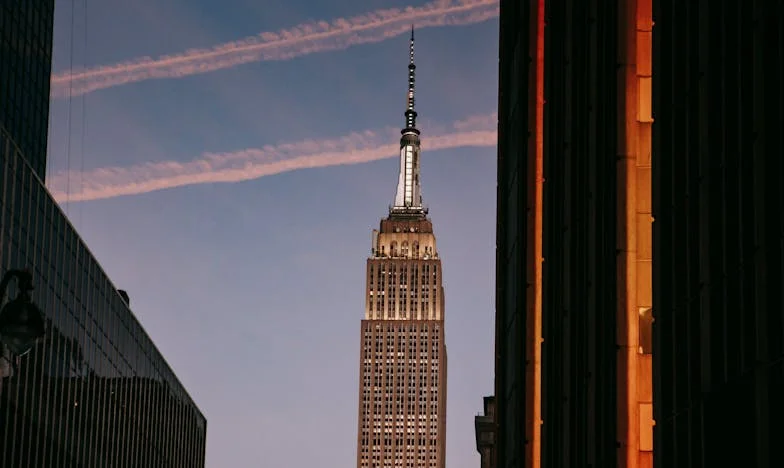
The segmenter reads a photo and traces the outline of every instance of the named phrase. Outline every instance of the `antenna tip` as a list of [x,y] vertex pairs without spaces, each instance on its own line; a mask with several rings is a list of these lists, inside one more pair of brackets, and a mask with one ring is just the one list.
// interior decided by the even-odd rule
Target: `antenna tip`
[[414,38],[414,25],[412,22],[411,27],[411,39],[413,42]]

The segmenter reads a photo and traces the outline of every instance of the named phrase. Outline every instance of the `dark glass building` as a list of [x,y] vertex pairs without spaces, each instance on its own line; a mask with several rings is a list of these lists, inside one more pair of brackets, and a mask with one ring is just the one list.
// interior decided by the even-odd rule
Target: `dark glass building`
[[45,176],[49,104],[54,6],[54,0],[3,0],[0,4],[0,122],[28,160],[34,171],[42,180]]
[[[45,173],[54,0],[3,0],[0,4],[0,276],[13,269],[29,269],[35,285],[32,300],[43,310],[46,333],[30,352],[20,357],[12,354],[8,346],[0,344],[0,468],[57,467],[203,467],[205,462],[206,421],[130,310],[127,296],[116,290],[45,187],[43,179]],[[10,299],[17,294],[13,281],[7,292]]]
[[30,268],[34,281],[33,300],[45,313],[46,335],[31,352],[16,358],[4,346],[0,367],[0,467],[204,467],[206,420],[130,310],[129,305],[113,285],[7,133],[0,130],[0,272],[23,267]]

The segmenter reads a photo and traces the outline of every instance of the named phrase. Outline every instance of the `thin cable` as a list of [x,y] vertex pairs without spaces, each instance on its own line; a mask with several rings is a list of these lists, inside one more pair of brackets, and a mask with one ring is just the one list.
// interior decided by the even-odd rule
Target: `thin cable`
[[71,14],[70,47],[69,89],[68,96],[68,115],[66,151],[66,198],[65,207],[66,215],[69,216],[70,188],[70,156],[71,144],[72,122],[72,110],[73,70],[74,26],[75,22],[74,3],[71,2],[72,7]]
[[[48,185],[51,179],[51,164],[52,160],[51,156],[52,152],[51,147],[53,146],[49,143],[47,143],[46,148],[46,157],[45,176],[44,181],[48,189],[50,186]],[[52,114],[50,110],[49,119],[49,127],[48,142],[51,142],[52,138],[51,139],[52,119]]]
[[[81,135],[81,141],[80,145],[81,153],[81,162],[79,176],[79,193],[82,193],[83,189],[83,178],[85,163],[85,156],[86,152],[85,147],[86,121],[86,100],[87,93],[82,95]],[[82,68],[86,70],[87,62],[87,0],[83,0],[83,59]],[[82,218],[83,204],[79,204],[78,219],[78,225],[81,230],[82,227]]]

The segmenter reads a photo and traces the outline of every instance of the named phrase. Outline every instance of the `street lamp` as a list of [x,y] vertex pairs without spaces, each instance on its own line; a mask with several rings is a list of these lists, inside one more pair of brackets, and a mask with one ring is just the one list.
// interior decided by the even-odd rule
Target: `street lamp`
[[0,281],[0,305],[5,298],[7,286],[11,279],[16,277],[18,286],[18,293],[16,298],[8,302],[0,311],[0,343],[5,344],[11,352],[18,356],[22,356],[31,350],[36,341],[44,336],[45,330],[43,315],[38,307],[31,301],[30,292],[33,288],[31,272],[22,270],[8,270]]

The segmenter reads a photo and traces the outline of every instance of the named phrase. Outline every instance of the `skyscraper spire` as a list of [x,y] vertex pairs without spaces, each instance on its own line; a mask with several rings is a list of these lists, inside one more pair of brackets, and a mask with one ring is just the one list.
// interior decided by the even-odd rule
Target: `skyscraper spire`
[[401,130],[400,151],[400,172],[395,201],[390,214],[419,217],[426,214],[426,210],[423,206],[420,192],[419,177],[420,131],[416,128],[415,93],[415,72],[416,66],[414,62],[414,29],[412,24],[409,55],[408,76],[407,107],[405,113],[406,122],[405,127]]
[[408,83],[407,108],[405,112],[406,120],[406,129],[416,129],[416,120],[417,114],[415,111],[415,71],[416,67],[414,59],[414,27],[412,23],[410,42],[410,59],[408,67]]

